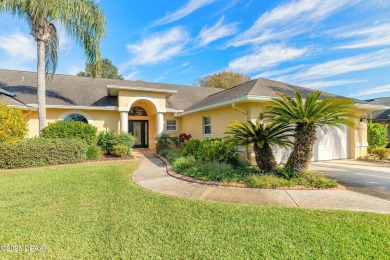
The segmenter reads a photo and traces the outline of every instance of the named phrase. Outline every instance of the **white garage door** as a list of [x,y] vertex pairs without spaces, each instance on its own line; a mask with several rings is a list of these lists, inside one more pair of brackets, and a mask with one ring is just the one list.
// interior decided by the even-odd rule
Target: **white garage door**
[[330,160],[337,159],[344,159],[348,158],[348,131],[346,126],[341,129],[337,128],[332,128],[326,127],[327,131],[325,132],[320,129],[317,133],[317,140],[313,148],[313,156],[312,161]]
[[[326,127],[327,131],[325,132],[320,129],[317,132],[317,140],[313,148],[313,156],[312,161],[330,160],[339,159],[348,159],[348,134],[347,127],[343,127],[342,129]],[[277,161],[283,163],[287,161],[290,151],[288,150],[277,148],[274,152]]]

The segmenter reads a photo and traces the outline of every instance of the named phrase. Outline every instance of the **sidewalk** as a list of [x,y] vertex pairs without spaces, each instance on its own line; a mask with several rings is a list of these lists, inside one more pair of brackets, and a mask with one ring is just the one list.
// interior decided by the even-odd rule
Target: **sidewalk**
[[142,151],[142,154],[136,151],[134,154],[139,160],[139,166],[133,175],[133,181],[140,186],[150,190],[164,194],[172,195],[186,198],[213,201],[233,202],[237,203],[263,205],[323,209],[334,209],[383,213],[390,214],[390,201],[346,190],[283,190],[261,189],[230,187],[214,186],[189,182],[177,179],[170,176],[166,173],[166,166],[164,162],[153,156],[152,152]]

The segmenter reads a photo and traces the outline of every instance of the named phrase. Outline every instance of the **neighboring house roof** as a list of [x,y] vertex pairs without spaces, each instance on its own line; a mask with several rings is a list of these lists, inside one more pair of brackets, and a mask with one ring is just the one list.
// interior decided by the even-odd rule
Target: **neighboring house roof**
[[[147,88],[154,88],[172,90],[177,90],[177,93],[167,99],[167,107],[176,110],[184,110],[198,101],[210,95],[223,90],[214,88],[202,88],[190,86],[185,86],[169,84],[152,83],[141,81],[133,81],[106,79],[101,78],[93,79],[85,77],[55,74],[52,78],[47,80],[46,87],[47,105],[80,106],[94,106],[98,107],[111,106],[118,106],[117,97],[108,96],[107,85],[129,86]],[[33,72],[6,70],[0,70],[0,88],[16,94],[18,99],[27,104],[37,104],[37,74]],[[24,105],[12,98],[0,94],[0,101],[8,105]]]
[[[386,110],[383,110],[375,111],[372,113],[373,117],[373,121],[386,121],[386,120],[390,121],[390,109]],[[365,101],[367,102],[378,105],[381,105],[390,106],[390,97],[380,97],[382,98],[378,98],[367,100]]]

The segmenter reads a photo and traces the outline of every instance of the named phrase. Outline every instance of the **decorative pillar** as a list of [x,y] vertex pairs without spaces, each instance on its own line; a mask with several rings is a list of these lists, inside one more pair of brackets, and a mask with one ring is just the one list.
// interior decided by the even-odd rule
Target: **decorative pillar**
[[163,112],[162,114],[162,112],[158,112],[156,116],[156,135],[162,134],[164,126]]
[[121,111],[120,114],[120,131],[123,132],[128,133],[128,112],[126,111]]

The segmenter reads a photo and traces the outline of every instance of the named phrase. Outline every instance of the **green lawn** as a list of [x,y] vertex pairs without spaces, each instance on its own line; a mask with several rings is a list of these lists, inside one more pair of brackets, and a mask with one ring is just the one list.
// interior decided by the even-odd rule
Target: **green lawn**
[[157,194],[136,186],[131,180],[132,173],[136,167],[136,162],[106,162],[21,170],[0,173],[0,246],[9,245],[47,245],[49,249],[46,253],[20,253],[0,252],[0,259],[9,258],[101,258],[194,258],[198,259],[211,258],[277,258],[296,259],[307,258],[348,259],[365,258],[387,259],[390,253],[390,215],[353,212],[297,209],[243,205],[189,200]]

